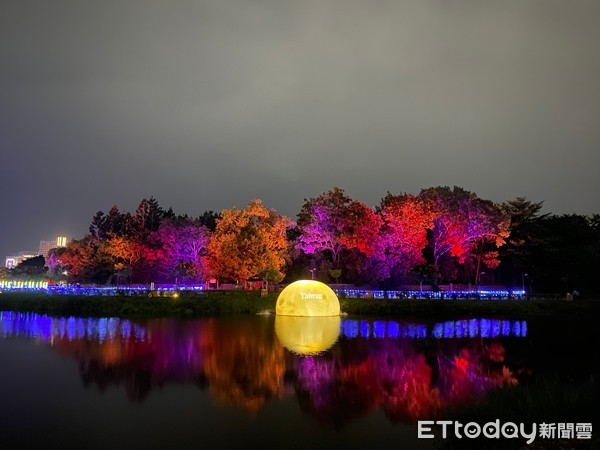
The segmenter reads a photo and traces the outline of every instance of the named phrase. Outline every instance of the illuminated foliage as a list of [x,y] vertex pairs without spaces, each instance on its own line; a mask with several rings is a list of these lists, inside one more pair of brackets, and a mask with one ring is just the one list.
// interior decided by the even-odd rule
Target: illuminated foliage
[[70,281],[79,282],[104,283],[113,275],[115,260],[109,251],[107,241],[101,240],[88,236],[82,239],[70,241],[60,257],[60,263],[68,272],[68,277]]
[[167,274],[191,278],[201,282],[207,272],[207,256],[209,240],[209,230],[198,221],[190,219],[182,219],[178,220],[163,220],[153,236],[161,249],[162,270]]
[[53,281],[65,279],[65,273],[67,269],[63,264],[61,260],[61,256],[65,253],[65,247],[55,248],[49,250],[46,260],[46,265],[48,268],[48,275]]
[[421,191],[420,198],[432,202],[435,215],[429,241],[434,266],[439,267],[443,257],[449,256],[456,259],[459,264],[463,264],[469,260],[475,260],[477,282],[480,271],[481,263],[491,268],[497,266],[498,262],[496,250],[504,244],[509,235],[509,218],[503,213],[502,209],[490,201],[481,199],[475,194],[456,186],[452,189],[445,187],[429,188]]
[[285,232],[291,223],[287,217],[279,215],[276,211],[265,207],[260,200],[255,200],[242,209],[234,208],[222,211],[209,244],[209,262],[211,273],[217,277],[243,281],[253,277],[260,277],[268,281],[279,282],[283,277],[283,271],[288,255],[288,246]]
[[379,278],[384,279],[389,277],[396,273],[405,273],[416,266],[424,263],[423,251],[427,244],[427,230],[432,228],[435,215],[432,202],[409,194],[395,195],[388,193],[381,203],[380,212],[382,219],[382,224],[377,241],[375,257]]
[[298,216],[298,229],[300,234],[297,240],[297,247],[305,253],[310,254],[317,252],[328,252],[335,269],[339,269],[341,254],[343,250],[356,249],[368,257],[373,253],[380,222],[379,216],[368,206],[355,200],[346,195],[342,189],[336,187],[331,190],[322,194],[318,197],[306,200]]

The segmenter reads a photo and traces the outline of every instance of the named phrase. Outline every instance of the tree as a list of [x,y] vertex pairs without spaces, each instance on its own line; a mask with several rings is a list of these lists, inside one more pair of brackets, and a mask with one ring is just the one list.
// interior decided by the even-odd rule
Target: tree
[[47,273],[49,278],[56,280],[63,280],[67,277],[65,273],[67,269],[62,262],[61,258],[65,251],[64,247],[59,248],[53,248],[48,252],[48,256],[46,259],[46,265],[48,269]]
[[480,269],[482,264],[492,268],[498,264],[498,255],[493,252],[504,244],[508,235],[509,218],[503,213],[502,209],[490,201],[478,198],[476,194],[455,186],[452,190],[448,187],[439,187],[424,189],[419,195],[422,199],[431,201],[434,206],[435,215],[429,237],[433,265],[438,270],[443,257],[449,256],[462,265],[469,260],[474,261],[475,273],[475,283],[479,283]]
[[336,283],[339,283],[339,278],[340,278],[342,274],[342,270],[340,269],[331,269],[330,271],[329,269],[329,274],[332,278],[336,280]]
[[117,280],[125,273],[129,274],[130,280],[133,274],[134,265],[144,257],[143,244],[141,244],[134,239],[117,235],[113,235],[104,241],[106,245],[106,250],[113,258],[115,262],[114,267]]
[[12,269],[11,270],[12,274],[15,278],[28,279],[39,279],[45,274],[47,270],[45,266],[45,258],[41,255],[39,255],[25,260]]
[[102,211],[98,211],[92,220],[89,230],[91,236],[97,239],[106,239],[112,236],[128,236],[132,233],[133,223],[133,219],[129,213],[121,213],[116,205],[113,205],[106,216]]
[[292,223],[287,217],[279,215],[276,211],[265,207],[260,200],[254,200],[243,209],[234,208],[222,211],[221,216],[217,221],[216,228],[208,247],[211,272],[214,276],[242,281],[256,276],[268,281],[279,282],[283,277],[283,271],[288,255],[288,247],[286,237],[286,230]]
[[0,266],[0,280],[7,280],[12,278],[12,276],[9,269],[3,266]]
[[544,244],[532,249],[532,254],[527,256],[532,263],[529,279],[536,279],[536,291],[549,292],[559,292],[563,295],[574,290],[588,292],[597,292],[597,275],[600,270],[600,240],[597,232],[594,228],[593,219],[587,216],[572,214],[566,215],[552,215],[539,220],[539,234],[534,238]]
[[544,202],[533,203],[524,197],[518,197],[502,204],[503,210],[510,219],[510,237],[500,251],[501,267],[505,280],[512,286],[519,286],[525,283],[525,275],[530,282],[537,270],[534,255],[539,254],[549,243],[547,234],[543,228],[543,223],[549,214],[540,214]]
[[369,256],[373,253],[380,222],[379,216],[370,208],[364,204],[352,199],[344,193],[343,189],[335,187],[331,190],[322,194],[318,197],[306,200],[298,216],[298,236],[296,246],[306,254],[323,253],[328,253],[333,264],[333,269],[340,269],[340,259],[343,251],[352,249],[356,249],[364,255]]
[[133,222],[137,236],[140,240],[145,240],[151,232],[158,230],[161,221],[165,213],[158,203],[158,202],[153,196],[148,199],[144,198],[137,207],[135,215],[133,217]]
[[427,230],[433,228],[433,220],[435,216],[432,202],[410,194],[394,195],[389,193],[382,199],[379,211],[382,218],[382,225],[379,231],[374,259],[374,264],[377,268],[378,279],[384,279],[397,274],[407,274],[412,268],[425,263],[423,251],[427,244]]
[[206,258],[209,240],[209,230],[197,220],[189,219],[171,220],[165,220],[161,222],[158,230],[154,233],[154,238],[162,250],[162,263],[164,272],[171,275],[177,272],[179,275],[197,280],[202,280],[207,270],[207,258]]
[[105,283],[111,280],[114,273],[114,267],[115,261],[112,255],[109,253],[106,241],[99,240],[89,235],[80,240],[74,240],[68,243],[63,253],[60,257],[60,262],[68,272],[68,277],[71,282],[88,283]]
[[219,219],[220,215],[215,213],[211,210],[207,210],[201,215],[198,218],[199,223],[207,228],[210,232],[214,231],[216,227],[217,219]]

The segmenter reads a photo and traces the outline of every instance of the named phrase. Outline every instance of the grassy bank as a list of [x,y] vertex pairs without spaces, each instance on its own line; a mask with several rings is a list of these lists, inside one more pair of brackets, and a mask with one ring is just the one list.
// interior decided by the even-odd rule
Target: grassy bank
[[182,295],[177,298],[168,297],[98,296],[66,296],[37,294],[5,293],[0,295],[0,310],[42,313],[52,315],[68,315],[86,317],[187,317],[247,314],[254,314],[266,310],[274,310],[276,299],[275,293],[263,298],[256,292],[213,291],[199,295],[188,296]]
[[[266,310],[274,311],[277,295],[272,293],[262,298],[257,291],[210,291],[197,295],[183,295],[178,298],[169,297],[87,296],[66,296],[24,293],[0,293],[0,310],[44,313],[52,315],[65,315],[97,317],[102,316],[143,317],[190,317],[220,315],[253,314]],[[600,313],[600,300],[589,299],[570,302],[554,300],[506,301],[445,300],[385,300],[363,299],[340,299],[341,311],[353,315],[399,316],[458,318],[475,317],[542,317],[579,315],[583,317],[591,317]]]

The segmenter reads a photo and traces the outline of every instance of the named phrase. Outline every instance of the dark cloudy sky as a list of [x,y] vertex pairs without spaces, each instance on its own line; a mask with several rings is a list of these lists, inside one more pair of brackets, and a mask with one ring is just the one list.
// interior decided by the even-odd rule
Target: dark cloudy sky
[[0,255],[37,247],[39,241],[62,233],[80,238],[96,210],[107,210],[114,203],[124,209],[133,209],[142,197],[154,195],[162,205],[193,214],[242,205],[255,197],[293,217],[304,200],[338,184],[358,199],[373,205],[388,191],[398,193],[438,185],[459,185],[497,202],[523,195],[535,201],[544,200],[548,212],[600,213],[600,2],[596,0],[437,1],[275,0],[154,1],[150,0],[0,0],[0,177],[3,195],[0,222]]

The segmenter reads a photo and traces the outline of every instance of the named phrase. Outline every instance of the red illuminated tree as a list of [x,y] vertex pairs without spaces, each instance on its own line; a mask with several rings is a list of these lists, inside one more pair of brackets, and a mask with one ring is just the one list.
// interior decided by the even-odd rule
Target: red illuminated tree
[[388,193],[381,203],[380,212],[382,219],[382,224],[377,241],[375,258],[380,278],[387,278],[396,273],[405,273],[416,266],[424,264],[423,250],[427,244],[427,230],[432,228],[435,215],[432,202],[410,194],[394,195]]
[[505,243],[508,233],[509,220],[500,207],[490,201],[481,199],[475,194],[458,187],[437,187],[421,190],[420,198],[433,202],[435,215],[429,241],[431,249],[434,267],[439,267],[442,257],[447,256],[454,257],[459,264],[463,264],[469,260],[475,261],[476,268],[476,282],[478,282],[481,264],[491,268],[497,266],[498,262],[496,250]]
[[69,280],[73,282],[80,282],[105,283],[110,280],[113,274],[115,261],[108,250],[106,241],[87,236],[80,240],[74,240],[69,242],[59,259],[61,265],[67,271]]
[[154,279],[158,276],[158,261],[163,259],[161,249],[151,245],[151,243],[142,241],[136,237],[126,237],[114,235],[104,241],[106,246],[107,251],[115,260],[115,269],[117,276],[124,270],[129,273],[130,277],[138,281],[146,281]]
[[318,198],[307,199],[298,216],[298,227],[300,235],[297,240],[297,248],[310,255],[317,252],[328,253],[335,269],[339,268],[342,250],[356,249],[368,257],[373,253],[377,234],[380,224],[380,217],[370,208],[364,204],[352,199],[344,193],[343,189],[335,187],[331,190],[322,194]]

